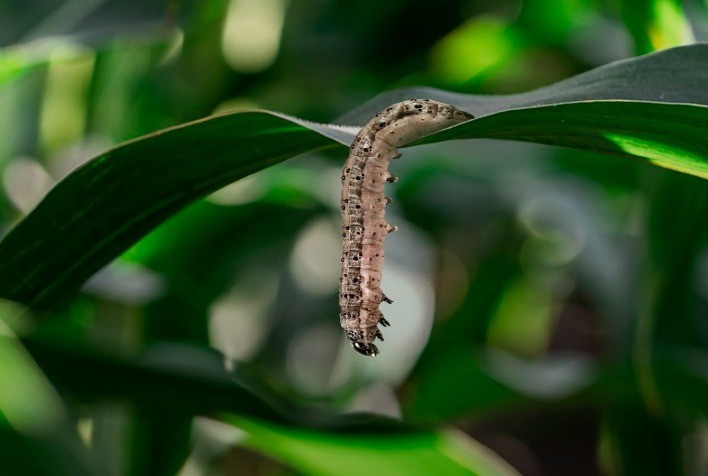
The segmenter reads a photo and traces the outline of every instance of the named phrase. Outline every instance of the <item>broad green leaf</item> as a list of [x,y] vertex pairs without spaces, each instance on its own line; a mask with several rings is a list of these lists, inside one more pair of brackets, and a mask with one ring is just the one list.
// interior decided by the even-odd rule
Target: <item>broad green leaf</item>
[[428,431],[380,434],[376,433],[339,433],[335,434],[295,428],[289,428],[251,419],[229,417],[229,421],[249,434],[246,445],[280,459],[305,474],[325,476],[330,475],[342,476],[368,474],[378,474],[390,476],[420,474],[499,476],[517,475],[517,472],[492,452],[457,430],[451,429]]
[[436,142],[453,139],[486,137],[517,140],[599,151],[617,155],[645,158],[655,165],[708,179],[708,137],[704,132],[708,126],[708,106],[643,102],[609,101],[592,102],[561,104],[528,109],[510,110],[481,118],[424,138],[415,143]]
[[[40,205],[3,239],[0,246],[0,295],[15,296],[12,300],[28,303],[52,302],[76,290],[85,279],[165,219],[196,199],[259,170],[301,153],[332,145],[332,140],[301,125],[295,120],[264,112],[247,112],[213,117],[143,137],[108,151],[76,170],[51,191]],[[312,124],[313,129],[334,138],[351,137],[338,130]]]
[[[323,125],[264,111],[250,111],[212,117],[142,137],[107,151],[73,172],[47,195],[43,201],[0,242],[0,296],[35,306],[48,306],[71,296],[87,278],[167,218],[192,201],[236,180],[304,152],[351,142],[355,129]],[[704,86],[708,81],[708,45],[694,45],[601,67],[585,74],[533,92],[502,97],[468,96],[424,89],[403,90],[375,100],[347,117],[359,124],[372,116],[367,114],[372,105],[412,95],[444,100],[474,114],[479,118],[419,141],[426,142],[481,137],[529,141],[644,158],[655,164],[702,177],[708,177],[707,159],[708,93]]]

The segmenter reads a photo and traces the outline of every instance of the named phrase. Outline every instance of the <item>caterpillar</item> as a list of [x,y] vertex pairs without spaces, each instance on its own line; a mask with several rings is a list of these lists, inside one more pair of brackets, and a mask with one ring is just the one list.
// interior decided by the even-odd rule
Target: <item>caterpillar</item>
[[393,105],[379,113],[359,131],[351,146],[349,155],[341,175],[342,189],[341,194],[342,236],[343,240],[342,265],[339,290],[340,322],[346,337],[356,351],[365,356],[375,356],[380,352],[373,342],[377,338],[383,341],[383,336],[378,326],[386,327],[390,325],[379,309],[380,302],[393,303],[380,289],[381,271],[384,259],[383,241],[386,235],[397,228],[385,222],[385,206],[392,200],[384,195],[384,184],[394,182],[398,179],[387,171],[389,160],[400,157],[397,148],[428,134],[447,128],[473,118],[473,116],[446,104],[427,99],[411,99]]

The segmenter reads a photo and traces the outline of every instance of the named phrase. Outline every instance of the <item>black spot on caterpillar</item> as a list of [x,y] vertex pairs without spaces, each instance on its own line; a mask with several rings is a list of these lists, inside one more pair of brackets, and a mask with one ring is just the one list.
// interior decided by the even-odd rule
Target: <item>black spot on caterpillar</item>
[[373,341],[377,338],[384,341],[378,324],[386,327],[390,325],[378,308],[381,302],[393,303],[380,289],[381,271],[384,258],[383,243],[385,236],[396,229],[385,221],[385,205],[391,201],[383,193],[384,183],[398,180],[387,171],[389,160],[400,157],[397,148],[428,134],[447,128],[474,117],[447,104],[427,99],[412,99],[395,104],[378,114],[360,130],[352,144],[348,158],[342,172],[341,202],[343,249],[339,295],[340,313],[340,323],[347,338],[357,352],[367,356],[376,356],[379,352]]

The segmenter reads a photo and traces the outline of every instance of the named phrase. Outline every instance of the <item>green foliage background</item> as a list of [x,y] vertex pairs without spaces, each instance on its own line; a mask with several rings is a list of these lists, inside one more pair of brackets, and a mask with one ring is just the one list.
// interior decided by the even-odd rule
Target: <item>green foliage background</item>
[[[707,385],[708,297],[708,52],[705,2],[663,0],[391,1],[231,0],[141,2],[41,0],[32,5],[7,1],[0,5],[0,456],[4,474],[259,474],[700,475],[708,472]],[[475,120],[415,142],[392,167],[400,182],[387,188],[394,201],[386,215],[401,230],[388,238],[383,288],[397,302],[384,310],[391,324],[376,360],[352,353],[338,329],[338,176],[355,129],[388,104],[410,97],[441,99],[476,115]]]

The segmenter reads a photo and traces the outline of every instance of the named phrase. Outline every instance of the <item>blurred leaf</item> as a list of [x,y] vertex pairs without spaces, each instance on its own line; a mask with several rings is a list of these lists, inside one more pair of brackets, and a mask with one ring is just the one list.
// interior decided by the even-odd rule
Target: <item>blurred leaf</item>
[[289,411],[289,404],[284,400],[260,378],[241,366],[232,373],[225,370],[223,357],[213,350],[195,346],[165,343],[148,346],[139,354],[132,357],[101,353],[76,345],[52,343],[36,339],[24,341],[25,346],[52,381],[71,394],[90,400],[105,398],[128,398],[137,403],[161,406],[165,409],[178,409],[200,414],[216,410],[238,412],[283,422],[285,415],[299,415]]
[[682,470],[683,464],[682,449],[681,445],[683,436],[671,422],[661,417],[654,415],[635,403],[615,405],[605,411],[605,434],[608,456],[605,461],[611,470],[609,474],[638,474],[650,476],[678,475],[687,474]]
[[473,18],[450,33],[438,43],[431,53],[431,70],[436,77],[449,84],[462,83],[482,75],[504,63],[508,62],[513,55],[521,53],[521,43],[515,31],[509,28],[508,22],[501,18],[489,16],[482,16]]
[[644,302],[636,323],[636,333],[633,352],[644,403],[651,410],[658,412],[663,405],[662,393],[672,392],[671,388],[659,387],[655,380],[653,355],[660,346],[667,344],[703,347],[706,343],[706,334],[702,331],[704,324],[698,311],[701,305],[699,293],[695,285],[699,262],[696,258],[708,241],[708,223],[705,219],[708,208],[708,186],[697,178],[668,173],[650,175],[649,185],[650,207],[646,221],[647,233],[647,256],[643,268],[645,284]]
[[[255,417],[272,423],[265,423],[236,419],[236,424],[254,435],[251,446],[289,461],[301,470],[318,474],[333,474],[342,460],[357,464],[339,452],[371,452],[363,462],[387,469],[393,454],[405,447],[409,458],[420,454],[414,448],[428,455],[415,464],[453,469],[452,461],[468,461],[462,465],[484,474],[507,474],[483,472],[475,449],[468,447],[450,459],[449,434],[421,433],[405,425],[368,414],[339,415],[323,406],[313,407],[300,405],[281,395],[260,376],[242,364],[232,372],[227,372],[219,355],[213,351],[193,346],[167,344],[151,345],[134,357],[116,357],[70,346],[26,340],[27,348],[53,381],[65,392],[84,401],[124,398],[139,404],[160,407],[161,411],[199,413],[227,412],[235,415]],[[472,413],[489,413],[513,405],[548,405],[589,399],[596,401],[609,395],[618,403],[632,401],[626,398],[631,374],[627,373],[628,365],[607,370],[573,389],[556,387],[559,383],[565,385],[568,379],[544,379],[553,375],[529,367],[514,378],[514,382],[526,382],[526,387],[510,385],[509,375],[503,380],[475,364],[472,353],[456,347],[448,350],[445,372],[438,372],[439,378],[422,382],[420,388],[425,391],[407,413],[407,420],[421,422],[453,418]],[[673,389],[671,397],[687,411],[705,410],[705,378],[700,374],[705,362],[705,355],[677,350],[663,353],[656,363],[662,383]],[[579,369],[566,366],[564,372],[577,375]],[[318,431],[298,429],[294,426],[315,427]],[[310,460],[309,451],[319,456]],[[322,455],[336,455],[332,460]],[[330,433],[320,433],[325,427]],[[451,441],[459,439],[454,433]]]
[[135,476],[145,475],[154,476],[169,476],[177,474],[189,453],[191,436],[192,416],[189,412],[176,411],[159,406],[149,405],[139,405],[135,411],[129,440],[130,448],[130,466],[129,474]]
[[[243,260],[274,243],[292,241],[297,232],[319,209],[313,206],[296,207],[269,203],[262,200],[256,203],[233,206],[223,206],[207,202],[198,202],[164,224],[142,240],[127,253],[126,259],[140,262],[172,280],[176,292],[183,295],[195,292],[198,303],[206,306],[222,293],[232,280]],[[294,193],[288,198],[294,203],[297,199]],[[172,240],[173,236],[180,236],[180,240]]]
[[406,412],[406,418],[421,422],[440,421],[448,421],[459,416],[473,414],[482,414],[486,411],[497,410],[508,406],[526,403],[524,395],[493,377],[480,365],[479,353],[463,344],[456,343],[438,351],[434,356],[434,362],[429,365],[420,364],[423,368],[415,387],[411,393]]
[[708,375],[705,370],[708,366],[708,352],[684,347],[672,346],[666,346],[657,350],[653,361],[655,378],[658,386],[662,392],[662,398],[674,408],[680,408],[684,412],[697,413],[704,416],[708,415]]
[[691,43],[695,40],[691,29],[691,25],[683,10],[681,0],[620,0],[622,19],[635,42],[635,50],[637,54],[644,54],[649,52]]
[[[76,170],[54,188],[39,206],[0,241],[0,295],[20,302],[45,306],[70,297],[84,280],[164,220],[190,202],[229,183],[298,154],[332,145],[333,141],[346,144],[352,140],[352,131],[267,112],[252,111],[212,117],[155,133],[112,149]],[[424,89],[392,93],[388,98],[405,94],[440,99],[477,114],[514,107],[494,114],[490,114],[429,137],[416,143],[476,137],[513,139],[609,152],[619,155],[645,157],[655,164],[708,178],[708,138],[705,134],[708,116],[708,93],[705,87],[694,87],[698,81],[703,86],[708,75],[708,45],[695,45],[603,67],[573,79],[531,93],[502,97],[468,96]],[[594,93],[600,98],[640,99],[644,101],[590,101],[553,104],[585,98]],[[385,99],[381,96],[349,117],[362,119],[361,112]],[[653,77],[636,76],[642,70],[656,73]],[[695,101],[696,105],[671,103]],[[652,86],[641,90],[641,83]],[[598,77],[606,81],[598,85]]]
[[[16,475],[54,474],[59,475],[88,475],[93,473],[85,450],[57,392],[50,384],[41,370],[6,326],[0,319],[0,443],[0,454],[4,473]],[[0,315],[2,315],[4,303],[0,302]]]
[[[533,361],[512,358],[496,351],[475,350],[463,344],[457,343],[439,352],[430,366],[420,365],[422,371],[414,386],[407,388],[405,414],[406,421],[427,424],[470,416],[489,415],[514,409],[533,408],[578,402],[601,403],[609,398],[612,402],[623,405],[642,406],[637,369],[633,361],[617,359],[610,365],[595,368],[585,359],[566,354],[554,355]],[[669,409],[679,409],[684,416],[708,415],[708,379],[704,370],[708,362],[708,355],[704,351],[675,346],[664,346],[652,356],[652,372],[662,396],[663,408],[654,411],[656,419],[670,420]]]
[[6,335],[5,323],[0,323],[2,334],[0,338],[0,354],[3,369],[0,373],[0,409],[4,422],[15,428],[20,432],[29,434],[41,433],[43,428],[50,427],[58,423],[63,415],[63,410],[58,395],[51,387],[45,379],[40,370],[24,351],[21,345],[11,337]]
[[44,0],[33,4],[33,8],[26,8],[25,4],[16,1],[4,2],[0,19],[0,45],[40,39],[64,35],[82,36],[84,40],[100,40],[109,34],[114,35],[121,31],[134,31],[138,25],[144,30],[148,24],[155,30],[168,19],[174,21],[175,5],[167,0],[158,0],[147,4],[136,0],[110,0],[97,2],[89,1],[71,2],[63,0]]
[[[46,339],[29,338],[22,341],[25,347],[51,380],[63,393],[81,401],[92,403],[103,401],[128,400],[145,408],[154,407],[177,414],[204,414],[223,412],[250,416],[282,424],[293,424],[310,427],[347,431],[361,427],[384,432],[408,430],[398,422],[370,414],[342,415],[325,406],[305,406],[283,390],[275,386],[261,370],[246,363],[227,363],[224,356],[212,349],[202,346],[164,342],[147,345],[133,355],[120,355],[69,341],[59,342]],[[227,365],[233,366],[233,370],[226,370]]]
[[231,423],[250,434],[244,444],[282,460],[305,474],[316,475],[358,476],[362,474],[380,474],[389,476],[419,474],[469,475],[490,476],[509,476],[519,474],[492,452],[459,431],[451,429],[400,434],[354,433],[336,434],[317,432],[294,428],[289,428],[251,419],[239,418],[227,418]]
[[[485,341],[491,320],[499,306],[505,291],[521,272],[518,262],[517,255],[521,240],[515,237],[499,241],[494,249],[485,253],[483,261],[479,263],[470,271],[472,278],[464,299],[454,313],[436,327],[421,357],[418,361],[415,375],[426,380],[429,373],[437,373],[438,368],[448,368],[449,360],[448,350],[461,345],[471,351],[476,345],[480,345]],[[434,386],[424,385],[423,393],[434,390]]]
[[[44,68],[19,66],[16,71],[5,69],[6,64],[0,64],[0,75],[22,75],[22,80],[9,81],[2,84],[4,80],[0,77],[0,170],[5,168],[10,158],[20,155],[30,155],[35,149],[38,143],[40,114],[39,105],[42,100],[41,88],[46,72]],[[6,52],[0,52],[0,63],[5,59]]]
[[[401,422],[366,413],[342,414],[325,405],[302,405],[270,384],[264,376],[246,364],[240,364],[230,371],[225,370],[222,356],[212,350],[196,346],[161,343],[145,347],[140,354],[132,356],[120,356],[101,353],[74,345],[49,343],[34,339],[27,339],[25,345],[53,382],[68,394],[82,401],[94,402],[102,400],[126,399],[146,407],[160,407],[162,412],[189,412],[195,414],[226,413],[257,418],[279,425],[324,429],[338,434],[359,433],[378,433],[379,437],[403,433],[415,434],[417,430]],[[446,373],[436,382],[423,382],[441,386],[436,390],[450,400],[451,408],[443,410],[440,402],[418,413],[412,412],[408,415],[412,421],[422,422],[429,421],[431,416],[453,416],[469,413],[471,404],[481,411],[513,402],[522,403],[526,398],[521,392],[497,381],[480,368],[471,371],[482,378],[456,380],[457,372]],[[460,358],[459,353],[449,360],[469,368],[471,359]],[[486,399],[469,398],[470,392],[486,395]],[[448,397],[459,394],[462,389],[467,389],[454,399]],[[485,387],[484,379],[490,382]],[[460,387],[460,381],[467,383]]]
[[[706,334],[704,329],[705,313],[700,311],[703,301],[698,290],[700,260],[696,258],[705,247],[708,236],[708,228],[705,217],[708,212],[708,186],[696,178],[673,173],[656,173],[652,170],[646,172],[648,207],[644,225],[647,241],[643,266],[643,301],[634,324],[634,342],[631,350],[639,397],[633,408],[611,408],[608,415],[610,439],[617,447],[618,461],[624,474],[704,474],[706,465],[695,461],[696,469],[689,470],[694,464],[692,453],[700,450],[689,443],[687,435],[696,431],[696,415],[706,413],[706,374],[697,369],[706,368]],[[675,350],[679,346],[694,346],[697,351]]]

